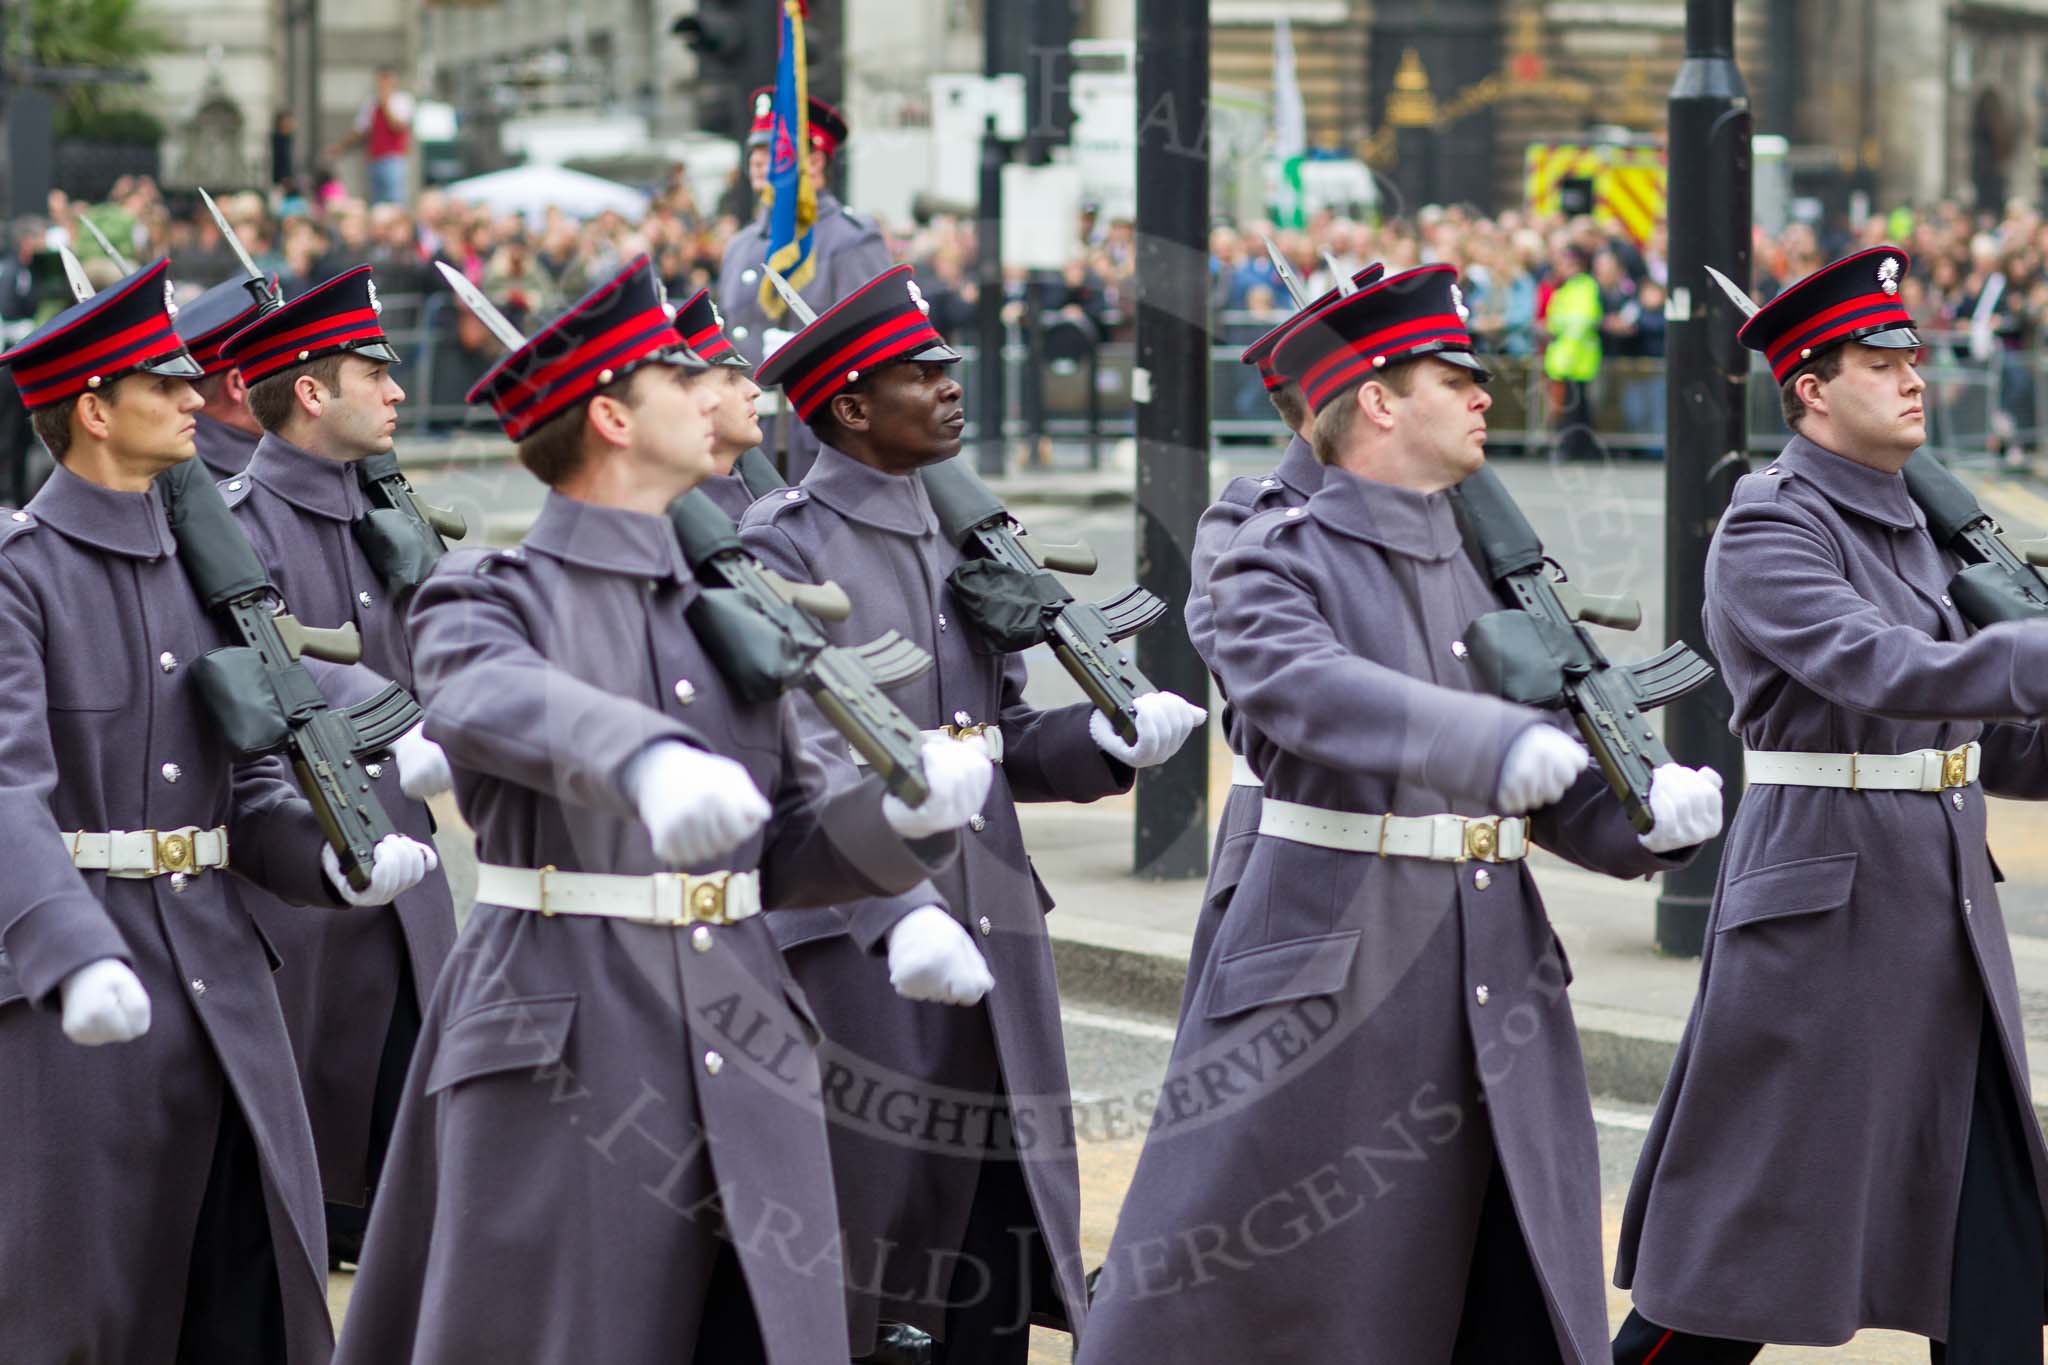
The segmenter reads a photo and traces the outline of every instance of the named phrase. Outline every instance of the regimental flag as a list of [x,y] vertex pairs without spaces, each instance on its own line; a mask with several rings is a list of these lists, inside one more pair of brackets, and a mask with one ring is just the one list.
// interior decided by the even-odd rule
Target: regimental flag
[[[778,0],[782,8],[777,79],[774,93],[769,182],[766,196],[769,224],[767,263],[799,291],[806,287],[816,275],[813,229],[817,216],[816,189],[805,173],[803,151],[812,146],[803,20],[807,12],[806,0]],[[765,317],[774,322],[782,319],[787,307],[764,272],[758,298]]]

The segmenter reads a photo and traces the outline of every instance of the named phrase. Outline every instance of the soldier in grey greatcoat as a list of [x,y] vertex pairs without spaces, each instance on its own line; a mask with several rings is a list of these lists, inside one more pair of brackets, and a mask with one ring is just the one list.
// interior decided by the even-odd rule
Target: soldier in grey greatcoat
[[780,908],[900,891],[927,876],[958,847],[953,831],[985,795],[991,768],[967,746],[949,741],[923,750],[931,799],[911,809],[870,781],[825,794],[822,771],[800,744],[792,700],[746,701],[689,622],[700,594],[663,509],[710,473],[709,394],[687,380],[703,364],[679,345],[644,256],[488,373],[471,396],[490,400],[525,465],[551,487],[535,525],[517,548],[448,554],[420,590],[408,619],[429,734],[447,749],[461,806],[476,831],[480,897],[429,1007],[337,1358],[360,1365],[694,1361],[818,1365],[845,1350],[845,1300],[811,1014],[768,934]]
[[397,838],[379,846],[371,888],[359,894],[323,875],[319,826],[276,760],[237,766],[199,695],[192,664],[230,639],[196,594],[177,556],[155,475],[195,456],[192,421],[201,401],[189,382],[199,371],[172,331],[162,261],[61,313],[5,357],[58,468],[27,508],[0,516],[0,824],[9,838],[8,878],[0,895],[0,1297],[0,1358],[23,1365],[323,1365],[331,1351],[317,1166],[271,972],[278,962],[237,890],[244,879],[290,901],[334,906],[387,899],[427,867],[426,851]]
[[1664,869],[1720,827],[1719,782],[1674,762],[1654,774],[1652,831],[1639,837],[1581,747],[1547,715],[1476,691],[1459,633],[1499,601],[1465,551],[1446,490],[1483,463],[1487,396],[1454,295],[1455,270],[1437,265],[1395,276],[1321,312],[1284,338],[1275,364],[1301,380],[1326,477],[1307,504],[1252,516],[1213,568],[1214,660],[1264,791],[1259,827],[1180,1031],[1080,1348],[1083,1365],[1142,1360],[1485,1362],[1604,1362],[1609,1345],[1602,1282],[1598,1153],[1561,950],[1523,859],[1532,840],[1581,865],[1629,877]]
[[[856,599],[853,616],[828,628],[844,644],[895,629],[935,655],[936,667],[890,694],[918,725],[974,735],[999,759],[996,787],[972,821],[958,865],[908,894],[781,923],[778,935],[831,1043],[825,1083],[853,1303],[853,1354],[873,1349],[878,1321],[906,1324],[939,1337],[934,1360],[989,1365],[1024,1360],[1031,1315],[1050,1317],[1084,1339],[1085,1296],[1078,1244],[1078,1181],[1058,995],[1044,917],[1053,904],[1029,862],[1015,810],[1019,801],[1088,801],[1129,788],[1136,768],[1165,760],[1194,729],[1204,713],[1168,693],[1141,697],[1140,747],[1124,746],[1087,705],[1040,711],[1023,698],[1024,664],[980,640],[948,581],[962,556],[940,533],[917,470],[959,453],[963,394],[948,368],[958,358],[926,321],[908,266],[891,269],[789,342],[760,371],[821,435],[820,457],[802,483],[750,508],[742,538],[762,561],[794,579],[839,581]],[[947,1009],[888,994],[867,966],[884,949],[897,970],[899,921],[948,913],[973,927],[995,988],[978,1007]],[[846,751],[814,713],[806,717],[820,744]],[[979,992],[941,991],[935,999],[969,1005]]]
[[179,309],[174,320],[176,331],[202,372],[194,383],[205,405],[196,415],[195,443],[200,458],[219,480],[240,473],[247,465],[263,432],[247,402],[248,387],[240,368],[222,354],[227,339],[256,318],[259,309],[246,276],[219,283]]
[[1986,840],[1986,796],[2048,797],[2040,718],[2048,712],[2048,626],[2012,623],[1970,633],[1947,589],[1961,562],[1937,546],[1899,471],[1927,434],[1914,324],[1897,296],[1908,258],[1886,245],[1842,259],[1789,288],[1745,325],[1739,339],[1770,359],[1794,436],[1774,464],[1740,481],[1710,547],[1704,625],[1732,694],[1749,786],[1726,845],[1694,1006],[1627,1199],[1616,1277],[1636,1302],[1615,1346],[1628,1365],[1751,1360],[1765,1343],[1833,1345],[1870,1326],[1917,1333],[1935,1341],[1935,1360],[2013,1364],[2042,1360],[2044,1148],[2031,1106],[2021,1004]]
[[[812,97],[808,110],[810,146],[802,152],[804,172],[816,194],[817,215],[812,228],[812,277],[792,280],[815,313],[822,314],[893,264],[889,249],[877,223],[845,206],[825,188],[828,169],[851,135],[845,116],[825,102]],[[777,300],[764,274],[769,244],[769,215],[765,209],[731,238],[723,254],[715,293],[728,337],[748,361],[758,366],[776,344],[802,327]],[[787,477],[798,481],[816,456],[817,440],[801,418],[792,420],[786,410],[767,424],[766,449],[779,460],[786,441],[788,453]],[[754,93],[754,117],[748,141],[750,182],[757,197],[768,187],[773,132],[772,89],[763,88]]]
[[[1190,561],[1191,584],[1184,614],[1192,645],[1209,666],[1213,678],[1214,605],[1209,582],[1217,559],[1246,520],[1263,511],[1304,505],[1322,483],[1323,471],[1310,444],[1311,416],[1298,379],[1275,370],[1273,357],[1283,337],[1304,319],[1344,294],[1333,287],[1255,341],[1241,354],[1241,363],[1254,366],[1275,409],[1291,436],[1279,464],[1264,477],[1233,477],[1198,521]],[[1261,789],[1234,733],[1234,715],[1226,700],[1222,721],[1232,756],[1231,784],[1215,835],[1211,869],[1195,925],[1181,1007],[1183,1018],[1199,981],[1231,893],[1240,878],[1257,829]],[[1366,288],[1384,275],[1384,266],[1376,262],[1354,274],[1352,288]]]
[[[240,328],[222,344],[223,359],[246,383],[250,406],[265,432],[245,469],[221,489],[299,619],[325,628],[354,624],[363,642],[363,664],[351,680],[366,696],[392,681],[411,691],[415,680],[402,617],[412,584],[385,582],[356,531],[370,507],[355,462],[389,450],[402,391],[388,373],[397,356],[383,333],[370,268],[360,267],[338,276]],[[445,876],[437,870],[382,912],[306,912],[261,901],[253,909],[285,960],[276,980],[295,1047],[327,1197],[331,1262],[357,1262],[369,1203],[388,1142],[422,1013],[456,935],[452,899]],[[450,785],[446,760],[417,726],[394,745],[395,766],[376,775],[379,798],[399,831],[431,845],[435,822],[424,802]]]
[[731,342],[720,313],[708,290],[700,290],[678,309],[674,323],[685,345],[710,365],[693,383],[714,389],[719,396],[711,418],[715,474],[699,486],[737,525],[757,495],[734,467],[748,452],[757,450],[763,439],[763,428],[755,409],[762,392],[753,379],[753,366]]

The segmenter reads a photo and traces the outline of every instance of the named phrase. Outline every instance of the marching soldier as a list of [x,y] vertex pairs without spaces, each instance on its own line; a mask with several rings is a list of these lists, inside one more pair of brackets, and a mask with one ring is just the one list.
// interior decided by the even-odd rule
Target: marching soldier
[[[876,223],[842,205],[825,187],[830,163],[847,143],[850,129],[843,114],[820,99],[808,100],[809,147],[803,151],[804,173],[816,192],[817,216],[811,232],[815,274],[800,290],[815,312],[822,313],[892,265],[889,249]],[[798,330],[802,323],[785,313],[772,319],[762,305],[769,240],[769,217],[765,209],[730,239],[721,263],[716,296],[730,340],[748,361],[758,366],[776,341]],[[772,87],[755,91],[753,122],[748,141],[750,182],[757,199],[768,186],[774,124]],[[789,479],[800,479],[816,455],[816,441],[800,418],[792,422],[785,413],[777,422],[788,427]],[[779,427],[770,428],[769,449],[779,449],[785,441]]]
[[[413,689],[413,667],[402,624],[412,583],[390,581],[366,551],[361,529],[369,509],[357,462],[390,450],[401,390],[389,373],[398,358],[381,329],[380,307],[369,267],[357,267],[237,329],[219,348],[228,377],[240,376],[263,435],[245,469],[221,489],[279,587],[300,618],[324,626],[356,625],[365,657],[351,680],[368,696],[389,681]],[[437,870],[382,913],[314,912],[259,902],[257,913],[285,960],[276,980],[295,1045],[328,1202],[330,1261],[354,1263],[422,1015],[456,934],[451,895],[445,876]],[[423,801],[448,789],[446,757],[415,727],[394,745],[395,770],[376,774],[379,797],[398,830],[431,845],[435,823]]]
[[[1335,287],[1253,342],[1241,355],[1241,363],[1255,366],[1270,400],[1291,438],[1277,467],[1261,478],[1232,478],[1198,521],[1190,562],[1191,584],[1184,612],[1191,643],[1209,665],[1213,676],[1214,607],[1210,579],[1215,563],[1243,522],[1262,511],[1304,505],[1321,485],[1324,473],[1310,443],[1311,415],[1297,378],[1279,373],[1272,360],[1282,338],[1302,320],[1343,296]],[[1261,787],[1232,731],[1235,717],[1226,704],[1223,721],[1232,756],[1231,785],[1215,836],[1212,864],[1193,935],[1181,1009],[1184,1017],[1221,922],[1221,911],[1240,877],[1257,829]],[[1366,288],[1384,275],[1384,266],[1374,262],[1352,278],[1354,289]]]
[[[936,656],[937,667],[890,694],[916,723],[976,737],[998,761],[1000,774],[954,869],[907,894],[781,925],[780,937],[833,1046],[825,1079],[854,1313],[853,1354],[875,1350],[878,1322],[904,1324],[939,1338],[934,1361],[988,1365],[1025,1360],[1031,1315],[1063,1318],[1079,1340],[1086,1310],[1078,1245],[1078,1170],[1065,1116],[1069,1090],[1052,958],[1043,918],[1052,906],[1025,853],[1015,807],[1018,801],[1087,801],[1128,789],[1136,768],[1165,761],[1198,725],[1204,713],[1169,693],[1139,698],[1141,744],[1126,746],[1088,705],[1038,711],[1023,698],[1024,665],[975,638],[948,581],[962,556],[939,530],[917,470],[958,454],[964,410],[950,366],[960,358],[931,327],[907,265],[886,271],[793,338],[760,369],[760,382],[780,386],[822,445],[802,485],[759,501],[748,513],[742,536],[762,562],[796,580],[837,580],[856,596],[853,615],[827,629],[841,643],[895,629]],[[908,995],[970,1006],[995,982],[983,1006],[948,1010],[890,995],[864,968],[882,950],[901,989],[928,962],[932,981]],[[957,919],[973,926],[981,951],[941,933]],[[819,742],[846,752],[814,713],[806,716]]]
[[492,369],[470,395],[491,404],[524,465],[550,487],[542,511],[518,548],[450,553],[420,590],[408,618],[429,731],[446,748],[480,859],[478,904],[429,1008],[338,1357],[343,1362],[769,1361],[769,1365],[815,1365],[843,1353],[847,1329],[812,1019],[767,930],[779,907],[885,894],[915,885],[958,846],[952,832],[985,796],[990,766],[965,744],[925,746],[930,799],[912,809],[869,780],[825,795],[821,771],[800,745],[792,700],[746,701],[691,622],[700,593],[663,509],[710,474],[711,392],[689,381],[704,363],[679,346],[650,261],[641,257]]
[[218,479],[226,479],[243,472],[262,434],[262,428],[250,410],[247,399],[248,386],[239,367],[225,358],[222,347],[229,337],[256,319],[259,309],[245,277],[217,284],[177,311],[174,326],[202,373],[194,384],[205,404],[196,416],[195,444],[200,458]]
[[1871,1325],[1932,1338],[1936,1361],[2017,1363],[2042,1360],[2044,1147],[2032,1112],[2019,996],[1986,841],[1986,795],[2048,796],[2038,718],[2048,713],[2048,629],[2031,622],[1969,632],[1946,586],[1962,562],[1936,545],[1899,472],[1927,435],[1914,325],[1899,298],[1907,254],[1883,245],[1839,260],[1787,289],[1746,323],[1738,338],[1770,360],[1793,436],[1775,464],[1740,481],[1709,550],[1704,625],[1732,694],[1749,787],[1728,839],[1694,1006],[1628,1196],[1615,1280],[1636,1302],[1614,1346],[1617,1361],[1669,1365],[1751,1360],[1766,1342],[1832,1345]]
[[1407,272],[1325,308],[1282,338],[1274,365],[1300,379],[1325,480],[1306,504],[1250,517],[1213,568],[1214,659],[1264,794],[1259,827],[1178,1035],[1149,1136],[1116,1230],[1079,1357],[1084,1364],[1152,1359],[1455,1362],[1604,1361],[1608,1343],[1602,1287],[1598,1156],[1561,953],[1522,861],[1532,839],[1587,867],[1638,877],[1665,867],[1720,828],[1720,789],[1712,776],[1671,763],[1654,775],[1652,832],[1639,838],[1582,748],[1542,713],[1475,692],[1458,632],[1499,603],[1465,550],[1446,490],[1483,464],[1487,394],[1453,292],[1457,272],[1444,265]]
[[378,846],[370,887],[358,894],[324,864],[320,827],[275,760],[237,766],[198,694],[194,663],[229,640],[194,591],[174,548],[156,475],[194,457],[197,365],[177,339],[168,310],[167,262],[157,262],[57,316],[5,357],[58,468],[27,508],[0,517],[0,826],[9,832],[8,884],[0,899],[0,1172],[0,1353],[10,1360],[323,1365],[331,1353],[317,1168],[271,972],[276,958],[244,909],[238,877],[297,903],[370,905],[388,899],[431,866],[431,852],[395,836]]
[[711,415],[714,473],[700,488],[737,524],[756,496],[736,470],[734,464],[763,441],[763,429],[755,408],[762,391],[752,378],[753,366],[732,343],[725,330],[723,318],[708,290],[699,290],[676,312],[675,325],[684,345],[710,365],[693,383],[716,391],[718,403]]

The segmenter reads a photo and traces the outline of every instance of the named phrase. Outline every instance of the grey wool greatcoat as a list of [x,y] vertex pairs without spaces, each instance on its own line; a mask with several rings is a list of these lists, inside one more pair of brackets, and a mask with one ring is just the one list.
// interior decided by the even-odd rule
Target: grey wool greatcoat
[[[1433,861],[1334,850],[1256,834],[1182,1026],[1093,1306],[1083,1365],[1138,1361],[1447,1362],[1455,1342],[1486,1189],[1499,1162],[1566,1362],[1610,1360],[1602,1279],[1598,1154],[1583,1066],[1566,991],[1570,971],[1525,864]],[[1447,497],[1400,490],[1333,469],[1305,507],[1260,513],[1246,523],[1213,569],[1214,659],[1267,798],[1365,814],[1488,813],[1511,742],[1547,716],[1476,692],[1453,641],[1497,600],[1464,552]],[[1645,851],[1598,773],[1588,770],[1558,803],[1534,815],[1532,837],[1570,861],[1618,875],[1643,875],[1674,864]]]
[[[234,767],[190,681],[192,661],[229,641],[206,613],[178,563],[158,494],[112,492],[59,468],[23,512],[0,514],[0,821],[9,849],[0,901],[0,1242],[0,1357],[14,1365],[169,1365],[179,1338],[187,1270],[224,1102],[239,1104],[257,1145],[282,1297],[290,1365],[321,1365],[333,1349],[325,1296],[326,1242],[315,1157],[271,973],[276,960],[244,906],[241,878],[293,900],[337,904],[320,871],[318,825],[277,761]],[[169,876],[122,880],[74,868],[62,832],[181,828],[227,826],[232,873],[199,872],[180,891]],[[86,1048],[60,1030],[60,984],[73,970],[106,956],[126,961],[151,997],[151,1028],[137,1041]]]
[[408,619],[430,736],[446,748],[483,863],[643,876],[666,870],[624,786],[624,769],[651,743],[677,739],[740,762],[775,809],[765,829],[700,871],[759,869],[768,915],[687,929],[477,905],[429,1006],[372,1218],[339,1358],[359,1365],[690,1361],[723,1235],[733,1243],[774,1365],[812,1365],[844,1357],[847,1328],[832,1179],[819,1097],[815,1025],[768,932],[781,907],[887,893],[916,884],[958,845],[953,835],[907,845],[885,823],[875,782],[823,796],[822,772],[800,743],[793,701],[739,702],[685,621],[697,593],[665,518],[584,504],[551,493],[521,548],[451,553],[419,591]]
[[[328,1199],[359,1206],[366,1201],[372,1096],[403,968],[409,965],[416,998],[423,1010],[456,935],[451,895],[444,873],[437,869],[386,908],[312,911],[259,898],[252,908],[284,959],[276,980],[294,1043]],[[346,675],[323,669],[323,686],[353,690],[329,699],[342,706],[373,694],[389,680],[411,689],[414,675],[402,617],[352,533],[351,522],[368,509],[354,466],[311,454],[268,432],[245,470],[221,487],[295,617],[319,628],[356,624],[364,642],[363,666]],[[432,846],[434,823],[426,805],[403,795],[395,762],[383,764],[376,793],[398,831]]]
[[[1307,440],[1295,434],[1275,469],[1265,477],[1233,477],[1198,520],[1191,557],[1191,584],[1184,614],[1191,643],[1215,675],[1215,608],[1211,580],[1217,561],[1245,521],[1260,512],[1304,505],[1323,482],[1324,471]],[[1242,873],[1256,836],[1261,806],[1261,788],[1231,784],[1215,835],[1211,868],[1194,931],[1180,1013],[1184,1017],[1221,924],[1223,910]],[[1222,726],[1233,753],[1243,753],[1235,715],[1226,698]]]
[[737,524],[741,521],[754,498],[742,478],[735,474],[708,477],[698,488]]
[[[1983,1013],[1989,1003],[2021,1113],[2030,1115],[2019,996],[1986,840],[1985,795],[2048,796],[2048,765],[2036,719],[2048,711],[2048,626],[2007,624],[1970,634],[1945,592],[1959,562],[1936,548],[1902,481],[1795,438],[1772,467],[1741,480],[1709,550],[1705,627],[1735,701],[1732,727],[1747,749],[1889,754],[1982,741],[1981,784],[1943,794],[1751,785],[1728,835],[1697,996],[1627,1200],[1616,1279],[1650,1321],[1689,1332],[1790,1344],[1837,1344],[1867,1326],[1946,1338],[1955,1232]],[[2036,1189],[2048,1191],[2048,1157],[2033,1122],[2024,1123]]]
[[227,479],[242,472],[247,467],[260,438],[239,430],[202,413],[196,413],[194,439],[198,455],[217,479]]
[[[813,232],[815,275],[799,291],[816,313],[822,313],[896,264],[875,221],[844,207],[833,195],[820,192]],[[762,308],[759,297],[768,247],[768,214],[761,214],[733,235],[725,248],[714,293],[728,340],[756,367],[763,361],[766,334],[771,328],[794,334],[803,325],[787,312],[772,322]],[[819,443],[806,424],[786,414],[764,422],[764,450],[775,460],[782,446],[778,424],[790,427],[788,478],[799,481],[816,457]]]
[[[1039,711],[1024,701],[1024,662],[989,650],[960,616],[946,581],[960,554],[940,534],[921,482],[882,473],[826,446],[800,487],[764,498],[748,515],[743,539],[762,562],[795,579],[841,583],[855,604],[848,620],[826,627],[836,642],[851,646],[893,628],[934,655],[935,668],[889,694],[919,727],[990,723],[1001,727],[1005,751],[981,818],[971,822],[958,863],[911,894],[782,922],[777,933],[826,1030],[829,1130],[847,1235],[855,1355],[868,1350],[876,1315],[941,1332],[953,1255],[959,1252],[986,1146],[1019,1157],[1045,1256],[1077,1337],[1087,1310],[1078,1242],[1078,1176],[1058,993],[1045,919],[1053,904],[1026,854],[1014,804],[1023,801],[1088,801],[1129,788],[1134,772],[1106,756],[1089,736],[1086,705]],[[937,902],[967,924],[989,965],[996,987],[980,1006],[962,1007],[904,1000],[877,970],[888,929],[910,909]],[[845,755],[844,741],[807,705],[805,723],[820,745]]]

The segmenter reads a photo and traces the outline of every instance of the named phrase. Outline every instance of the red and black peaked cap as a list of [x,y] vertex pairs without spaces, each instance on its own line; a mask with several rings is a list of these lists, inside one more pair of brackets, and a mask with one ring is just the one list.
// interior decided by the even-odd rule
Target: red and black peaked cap
[[1491,375],[1473,355],[1456,267],[1439,263],[1404,271],[1302,317],[1280,340],[1271,363],[1280,374],[1297,379],[1312,410],[1318,412],[1360,382],[1394,364],[1432,357],[1472,370],[1484,381]]
[[[824,153],[828,159],[836,156],[849,137],[849,126],[843,114],[833,106],[814,96],[808,99],[807,119],[810,142],[814,148]],[[747,144],[751,147],[768,145],[772,137],[774,122],[774,86],[763,86],[753,93],[753,117]]]
[[[1273,354],[1286,334],[1307,317],[1346,295],[1335,287],[1307,303],[1285,320],[1252,343],[1241,355],[1241,362],[1255,366],[1269,392],[1281,387],[1293,378],[1275,371],[1272,361]],[[1352,276],[1352,283],[1359,290],[1375,284],[1385,273],[1384,265],[1376,262],[1367,266]]]
[[1907,252],[1884,244],[1841,258],[1789,286],[1748,320],[1737,334],[1742,345],[1765,355],[1779,384],[1783,384],[1796,370],[1831,347],[1854,342],[1885,349],[1917,349],[1922,345],[1912,318],[1898,298],[1910,261]]
[[229,336],[221,348],[222,359],[241,368],[245,381],[252,386],[289,368],[325,354],[345,350],[372,362],[397,363],[400,358],[381,329],[379,301],[370,265],[352,269],[301,294]]
[[[248,276],[239,276],[209,288],[192,302],[179,308],[173,325],[205,376],[216,375],[234,367],[234,362],[224,356],[221,349],[231,336],[256,318],[258,306],[250,290]],[[271,288],[277,289],[274,275]]]
[[724,321],[708,289],[701,289],[677,310],[674,325],[684,344],[701,359],[712,364],[751,369],[751,364],[732,344],[723,331]]
[[705,361],[681,344],[662,283],[648,256],[642,255],[581,298],[559,317],[491,368],[466,395],[469,403],[489,403],[509,438],[518,442],[552,418],[644,366],[655,363],[696,370],[708,368]]
[[880,275],[817,318],[764,361],[754,376],[763,387],[780,386],[801,419],[808,423],[835,396],[857,381],[861,374],[898,361],[953,363],[961,359],[928,322],[928,306],[907,265],[899,265]]
[[190,379],[200,377],[200,368],[175,333],[167,258],[140,269],[120,282],[60,312],[13,349],[0,356],[0,363],[10,366],[25,406],[31,410],[54,406],[136,371]]

